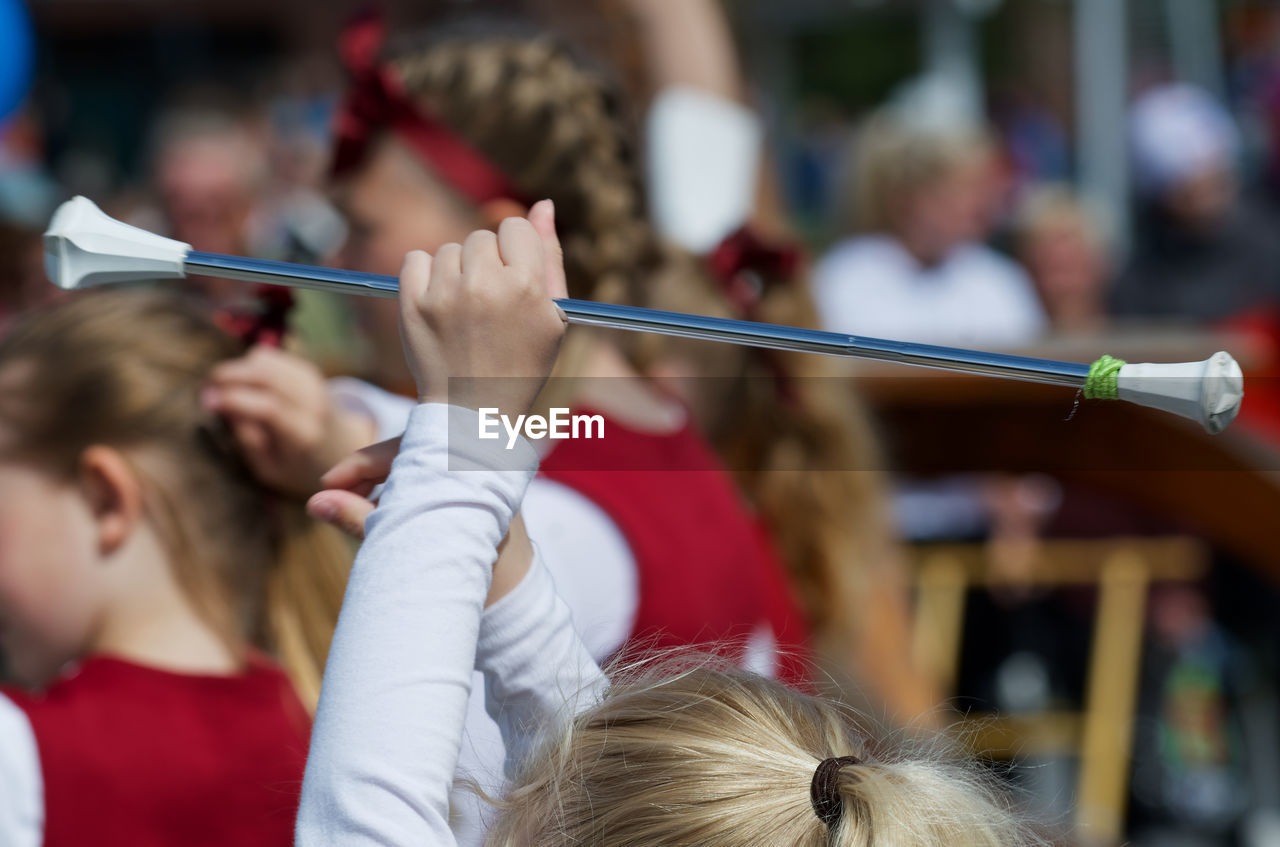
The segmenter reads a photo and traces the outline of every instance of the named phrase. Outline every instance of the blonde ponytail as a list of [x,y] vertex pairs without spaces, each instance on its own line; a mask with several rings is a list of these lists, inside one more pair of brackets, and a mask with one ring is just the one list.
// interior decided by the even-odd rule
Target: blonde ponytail
[[[528,761],[500,806],[501,813],[487,843],[493,847],[559,847],[564,844],[645,847],[697,844],[706,847],[788,847],[792,845],[855,847],[1030,847],[1044,844],[1020,821],[1009,800],[978,771],[941,751],[869,743],[857,720],[846,709],[754,675],[705,665],[676,673],[660,664],[630,680],[616,681],[601,703],[575,718]],[[834,775],[837,815],[829,827],[813,797],[815,775],[824,760],[854,755],[860,764],[841,767]]]

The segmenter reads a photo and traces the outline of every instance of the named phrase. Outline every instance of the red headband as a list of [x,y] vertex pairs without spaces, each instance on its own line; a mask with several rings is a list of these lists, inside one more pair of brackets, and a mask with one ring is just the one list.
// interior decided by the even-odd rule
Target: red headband
[[378,64],[385,32],[384,21],[375,13],[364,13],[344,30],[339,42],[340,56],[351,76],[351,84],[336,119],[336,146],[332,170],[334,177],[348,173],[360,165],[367,155],[369,146],[380,130],[389,130],[407,144],[434,172],[465,197],[478,205],[497,199],[520,197],[503,173],[478,151],[441,122],[419,110],[406,94],[400,81],[391,70]]

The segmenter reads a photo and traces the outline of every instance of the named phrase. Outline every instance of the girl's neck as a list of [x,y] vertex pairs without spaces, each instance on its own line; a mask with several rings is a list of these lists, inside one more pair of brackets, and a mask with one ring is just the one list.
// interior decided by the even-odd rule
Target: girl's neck
[[579,376],[583,378],[573,398],[574,405],[589,407],[608,415],[622,425],[641,431],[662,434],[676,431],[685,425],[687,415],[683,407],[658,391],[630,363],[620,349],[606,338],[597,337],[592,341]]
[[153,615],[130,620],[119,620],[106,624],[95,640],[92,650],[94,654],[105,654],[142,665],[172,672],[206,675],[229,675],[241,670],[242,664],[223,640],[201,621],[185,614],[167,615]]
[[101,611],[89,648],[90,653],[105,654],[155,668],[183,673],[216,675],[236,673],[242,664],[227,642],[198,612],[174,576],[175,571],[163,549],[148,532],[138,532],[128,550],[112,565],[116,572]]

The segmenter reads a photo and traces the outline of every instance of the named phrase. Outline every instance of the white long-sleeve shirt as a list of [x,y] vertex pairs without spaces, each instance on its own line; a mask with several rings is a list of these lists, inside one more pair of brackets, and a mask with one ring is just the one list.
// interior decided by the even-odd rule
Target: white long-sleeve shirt
[[[556,589],[570,608],[576,629],[596,661],[601,663],[622,647],[632,630],[640,602],[640,577],[633,551],[619,527],[601,507],[577,490],[544,477],[536,477],[527,487],[522,509],[528,534],[555,583]],[[459,846],[481,847],[491,808],[474,792],[474,784],[491,796],[502,793],[507,753],[499,728],[486,711],[481,673],[475,673],[455,787],[451,799],[451,822]],[[354,378],[330,379],[329,390],[338,405],[374,420],[378,441],[402,434],[415,401]],[[751,665],[766,673],[773,667],[773,653],[765,649],[764,661]]]
[[[552,574],[558,589],[575,614],[575,626],[598,662],[612,655],[623,645],[631,632],[639,604],[639,576],[634,555],[622,532],[607,513],[586,496],[564,484],[538,476],[528,486],[522,508],[527,531]],[[415,401],[360,380],[342,377],[329,380],[330,393],[339,405],[373,420],[378,442],[402,434]],[[483,718],[483,710],[476,706],[477,716]]]
[[964,244],[953,249],[939,265],[924,267],[891,237],[867,234],[837,244],[817,262],[812,275],[812,291],[823,329],[866,336],[934,344],[967,346],[1014,346],[1035,340],[1044,330],[1047,322],[1031,281],[1019,266],[982,244]]
[[[640,577],[633,551],[618,525],[594,501],[567,485],[539,476],[528,485],[522,509],[528,534],[572,614],[575,626],[593,658],[601,663],[622,647],[632,630],[640,599]],[[469,786],[475,782],[489,795],[502,793],[504,779],[503,766],[507,753],[498,727],[487,713],[481,692],[482,680],[477,671],[459,762],[459,781],[452,797],[452,824],[459,846],[476,847],[483,843],[489,808]],[[379,441],[402,433],[414,401],[356,379],[340,378],[329,381],[330,391],[338,404],[375,420]],[[746,668],[767,676],[775,674],[778,659],[776,638],[765,624],[752,636],[744,662]]]
[[415,408],[380,504],[366,522],[366,541],[358,554],[328,661],[312,741],[297,828],[297,845],[455,845],[449,825],[449,795],[462,738],[474,667],[486,674],[490,710],[503,731],[510,762],[528,751],[529,733],[597,697],[605,681],[572,627],[572,617],[538,561],[514,592],[487,610],[483,609],[497,549],[537,464],[528,443],[512,453],[494,443],[462,445],[457,438],[449,455],[448,418],[475,431],[471,411],[438,405]]

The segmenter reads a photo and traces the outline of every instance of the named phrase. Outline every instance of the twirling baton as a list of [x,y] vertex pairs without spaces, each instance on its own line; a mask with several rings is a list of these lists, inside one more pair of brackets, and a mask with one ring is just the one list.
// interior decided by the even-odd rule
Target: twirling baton
[[[567,299],[555,301],[570,323],[786,350],[898,362],[906,364],[1080,388],[1090,399],[1121,399],[1199,421],[1210,434],[1223,431],[1236,416],[1244,395],[1241,367],[1227,352],[1220,352],[1201,362],[1169,364],[1129,364],[1105,355],[1092,365],[872,338],[816,330]],[[67,291],[112,283],[202,275],[326,291],[384,297],[397,297],[398,281],[395,277],[200,252],[187,245],[111,219],[86,197],[76,197],[58,208],[44,237],[46,271],[51,281]]]

